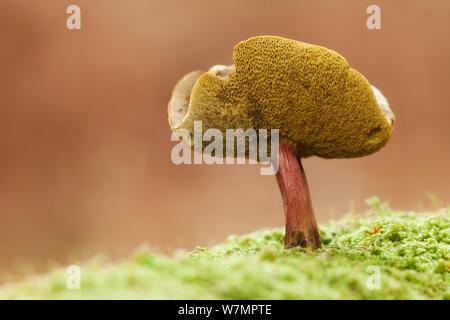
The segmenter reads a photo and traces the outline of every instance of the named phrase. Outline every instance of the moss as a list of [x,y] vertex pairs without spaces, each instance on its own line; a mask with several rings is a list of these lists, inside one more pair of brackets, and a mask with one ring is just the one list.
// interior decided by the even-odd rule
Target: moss
[[[234,49],[233,58],[236,68],[224,77],[218,75],[214,68],[200,76],[194,85],[190,98],[189,108],[180,128],[188,130],[193,136],[195,120],[203,120],[203,131],[214,127],[225,133],[225,129],[279,129],[281,137],[293,144],[299,156],[304,157],[315,155],[326,158],[345,158],[360,157],[375,152],[385,145],[391,136],[393,127],[385,117],[368,81],[357,71],[349,67],[347,61],[337,53],[326,48],[301,42],[273,36],[262,36],[249,39],[238,44]],[[199,77],[198,70],[194,76]]]
[[[230,236],[226,242],[212,248],[198,247],[191,252],[168,257],[143,250],[138,251],[131,260],[107,265],[92,263],[81,266],[82,274],[81,290],[70,290],[66,288],[66,275],[64,270],[56,270],[52,273],[18,283],[0,287],[0,299],[34,298],[38,299],[85,298],[205,299],[432,299],[450,299],[450,241],[448,234],[450,227],[450,209],[443,209],[434,214],[423,214],[395,211],[372,198],[372,210],[359,218],[349,217],[322,225],[320,231],[324,240],[324,248],[316,251],[298,248],[288,250],[283,248],[283,232],[279,229],[261,231],[241,236]],[[381,288],[372,290],[366,285],[374,267],[379,267]],[[372,233],[374,225],[380,227],[376,233]]]

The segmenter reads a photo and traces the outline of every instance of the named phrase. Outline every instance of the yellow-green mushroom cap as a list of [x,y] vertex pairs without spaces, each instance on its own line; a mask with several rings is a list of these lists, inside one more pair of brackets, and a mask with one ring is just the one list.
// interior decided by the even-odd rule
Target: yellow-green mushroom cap
[[346,60],[334,51],[318,46],[274,36],[258,36],[239,43],[234,49],[233,56],[234,66],[215,66],[205,73],[195,71],[185,76],[175,87],[168,108],[170,126],[172,130],[185,129],[193,134],[195,121],[202,120],[202,129],[216,128],[225,133],[225,129],[279,129],[280,138],[292,144],[295,148],[299,157],[317,156],[325,158],[347,158],[360,157],[376,152],[386,144],[392,133],[395,118],[386,99],[379,90],[369,84],[363,75],[349,66]]

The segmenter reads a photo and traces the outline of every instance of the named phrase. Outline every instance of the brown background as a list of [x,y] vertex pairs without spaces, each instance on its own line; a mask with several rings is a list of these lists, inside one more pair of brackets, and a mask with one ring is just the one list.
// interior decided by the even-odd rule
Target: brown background
[[[242,233],[265,227],[281,226],[283,222],[282,202],[274,177],[260,175],[257,165],[175,166],[170,159],[171,143],[166,107],[173,86],[182,75],[194,69],[206,69],[215,64],[231,64],[232,47],[240,41],[256,35],[277,35],[325,46],[340,53],[387,96],[397,117],[396,127],[391,141],[381,152],[366,158],[351,160],[327,160],[312,158],[304,161],[317,216],[321,222],[348,212],[352,202],[358,211],[365,208],[363,199],[375,194],[400,209],[417,209],[427,205],[426,191],[431,191],[447,205],[450,200],[450,127],[449,89],[450,48],[448,37],[450,26],[450,1],[200,1],[28,0],[1,0],[0,9],[0,268],[17,272],[23,261],[38,266],[52,260],[68,263],[75,259],[101,253],[113,256],[123,255],[143,242],[165,251],[178,247],[191,248],[196,245],[206,246],[222,240],[230,233]],[[77,3],[82,9],[82,31],[66,30],[66,6]],[[370,3],[381,6],[382,30],[366,29],[366,9]]]

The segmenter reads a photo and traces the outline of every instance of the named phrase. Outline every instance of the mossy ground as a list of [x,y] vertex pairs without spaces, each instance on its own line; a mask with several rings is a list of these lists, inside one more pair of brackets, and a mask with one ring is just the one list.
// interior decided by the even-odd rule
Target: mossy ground
[[[432,214],[394,211],[374,198],[369,201],[372,208],[367,214],[358,217],[352,216],[320,226],[324,248],[314,252],[304,249],[283,249],[282,229],[257,232],[242,236],[230,236],[226,242],[213,248],[197,248],[190,253],[176,254],[173,258],[143,250],[138,251],[131,260],[115,264],[88,263],[81,266],[81,290],[68,290],[66,286],[67,276],[64,270],[57,270],[49,274],[0,287],[0,299],[30,298],[35,299],[197,299],[450,299],[450,209],[444,209]],[[369,289],[367,283],[378,269],[380,277],[380,289]]]

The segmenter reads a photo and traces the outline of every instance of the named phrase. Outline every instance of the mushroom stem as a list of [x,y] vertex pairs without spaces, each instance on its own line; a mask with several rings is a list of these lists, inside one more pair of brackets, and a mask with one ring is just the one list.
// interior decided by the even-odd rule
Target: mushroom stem
[[297,156],[294,148],[287,143],[281,141],[279,148],[279,168],[276,177],[283,200],[286,222],[286,233],[284,239],[285,247],[290,248],[298,246],[303,247],[309,247],[313,249],[321,248],[321,240],[314,214],[306,177],[300,160]]

